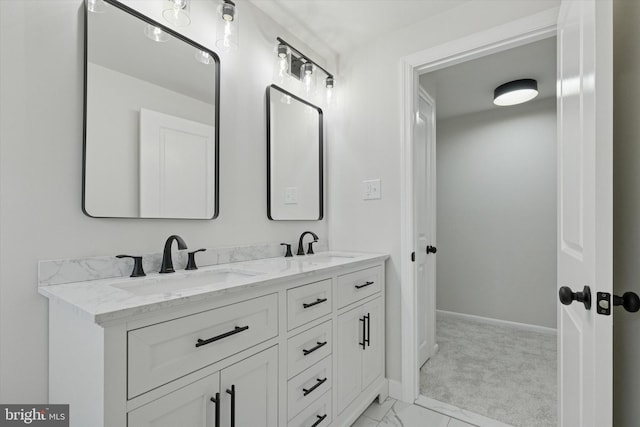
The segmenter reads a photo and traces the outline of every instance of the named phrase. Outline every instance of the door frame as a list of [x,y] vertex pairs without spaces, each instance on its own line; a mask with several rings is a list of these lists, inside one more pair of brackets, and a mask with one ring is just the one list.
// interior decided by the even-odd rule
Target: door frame
[[419,369],[417,365],[418,354],[417,341],[417,289],[415,285],[414,269],[410,257],[414,245],[413,226],[414,222],[413,147],[413,132],[418,104],[419,75],[481,57],[555,36],[556,32],[559,7],[551,9],[439,45],[401,58],[401,81],[402,93],[400,109],[402,117],[401,138],[401,257],[400,264],[401,286],[401,382],[390,380],[389,392],[392,397],[412,404],[419,395]]

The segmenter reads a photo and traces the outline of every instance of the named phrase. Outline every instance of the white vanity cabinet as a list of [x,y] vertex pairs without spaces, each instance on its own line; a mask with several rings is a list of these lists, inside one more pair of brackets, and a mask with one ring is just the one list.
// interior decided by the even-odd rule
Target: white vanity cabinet
[[[180,295],[173,299],[164,294],[162,301],[98,315],[73,297],[72,288],[88,293],[80,284],[42,291],[50,300],[50,403],[70,403],[70,426],[76,427],[349,427],[376,397],[384,399],[388,394],[388,382],[384,374],[384,263],[386,255],[368,255],[325,267],[308,257],[291,260],[290,273],[279,271],[279,276],[253,277],[243,285],[189,298]],[[123,292],[107,289],[105,295],[127,298]],[[252,263],[246,262],[241,266],[250,271]],[[103,285],[86,282],[87,287]]]

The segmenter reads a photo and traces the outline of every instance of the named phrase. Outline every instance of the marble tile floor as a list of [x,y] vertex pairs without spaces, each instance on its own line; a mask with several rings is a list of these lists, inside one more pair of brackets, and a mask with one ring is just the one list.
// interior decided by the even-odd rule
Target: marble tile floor
[[351,427],[475,427],[472,425],[417,405],[412,405],[389,398],[379,405],[375,400],[356,421]]

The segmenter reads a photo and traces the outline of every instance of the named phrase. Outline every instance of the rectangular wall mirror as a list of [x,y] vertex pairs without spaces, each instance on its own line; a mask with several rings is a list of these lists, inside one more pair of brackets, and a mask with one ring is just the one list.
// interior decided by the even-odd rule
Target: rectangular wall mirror
[[85,100],[84,123],[83,210],[90,217],[162,218],[211,219],[218,215],[219,115],[219,59],[215,53],[114,0],[105,0],[105,9],[101,14],[86,10],[85,41]]
[[267,194],[268,218],[272,220],[321,220],[323,216],[323,114],[321,109],[275,85],[267,87],[267,177],[268,185]]

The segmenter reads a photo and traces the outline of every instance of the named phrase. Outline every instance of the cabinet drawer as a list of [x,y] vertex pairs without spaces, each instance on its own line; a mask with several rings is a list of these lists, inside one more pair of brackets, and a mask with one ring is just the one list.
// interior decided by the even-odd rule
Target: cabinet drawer
[[310,405],[288,423],[288,427],[325,427],[331,424],[332,419],[332,415],[331,392],[329,391]]
[[277,293],[253,299],[131,331],[128,334],[128,397],[132,398],[145,392],[273,337],[277,336]]
[[320,362],[288,381],[288,417],[290,420],[331,388],[332,378],[332,371],[331,356],[328,356]]
[[381,268],[378,266],[343,275],[338,277],[338,309],[345,306],[381,291],[382,285]]
[[330,321],[324,323],[299,334],[289,339],[287,347],[288,361],[287,378],[290,378],[321,360],[332,352],[332,322]]
[[288,330],[291,330],[303,324],[328,314],[332,311],[331,284],[331,279],[321,281],[287,290],[287,310]]

